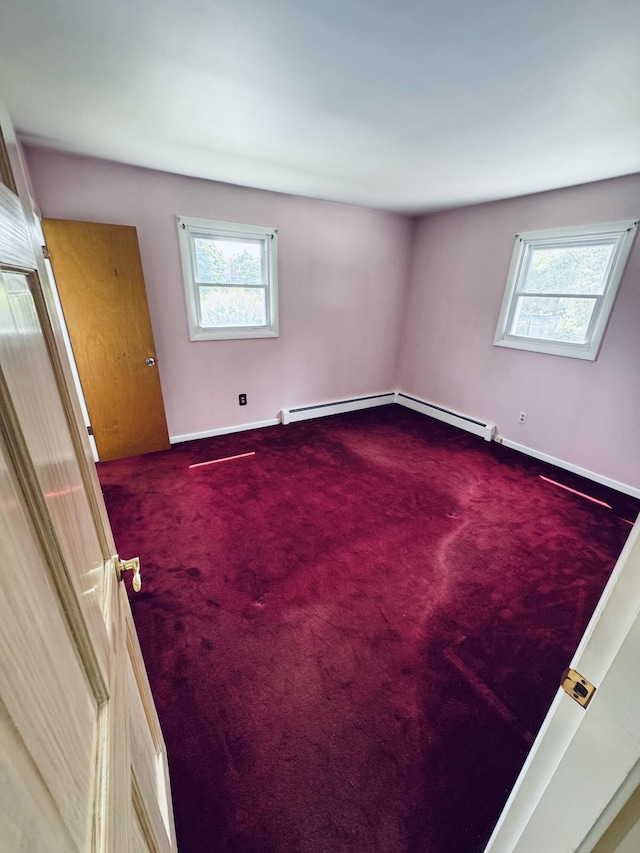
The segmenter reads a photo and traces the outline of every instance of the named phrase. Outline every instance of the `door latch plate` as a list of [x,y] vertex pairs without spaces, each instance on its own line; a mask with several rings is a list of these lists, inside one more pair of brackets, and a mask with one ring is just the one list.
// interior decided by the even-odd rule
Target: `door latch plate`
[[591,700],[597,688],[575,670],[568,668],[563,674],[561,684],[562,689],[578,703],[585,709]]

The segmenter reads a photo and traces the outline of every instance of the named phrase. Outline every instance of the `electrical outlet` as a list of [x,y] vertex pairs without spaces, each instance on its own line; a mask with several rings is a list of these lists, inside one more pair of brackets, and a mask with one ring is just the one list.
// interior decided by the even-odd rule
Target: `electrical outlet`
[[527,413],[525,412],[520,412],[519,417],[519,423],[523,424],[526,422],[527,418]]
[[247,397],[246,393],[241,393],[238,398],[239,400],[239,406],[243,406],[247,405]]

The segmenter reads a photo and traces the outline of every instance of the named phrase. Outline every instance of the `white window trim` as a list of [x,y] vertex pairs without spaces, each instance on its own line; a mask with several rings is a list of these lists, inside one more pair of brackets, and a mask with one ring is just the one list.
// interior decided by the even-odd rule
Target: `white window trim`
[[[190,341],[245,339],[278,337],[279,331],[278,327],[277,236],[278,232],[276,228],[190,217],[178,215],[177,221]],[[195,260],[193,256],[191,236],[193,232],[229,237],[252,237],[265,240],[266,267],[268,276],[267,291],[267,305],[268,323],[263,326],[252,326],[208,328],[201,325],[198,289],[195,273]]]
[[[594,361],[598,355],[618,290],[638,226],[638,220],[624,220],[615,222],[528,232],[516,235],[514,248],[495,338],[494,345]],[[603,293],[599,298],[599,308],[594,311],[587,342],[580,344],[568,342],[556,342],[530,337],[516,336],[508,333],[516,303],[515,297],[526,254],[527,248],[536,244],[553,245],[554,242],[561,246],[575,238],[591,237],[595,240],[604,237],[617,237],[618,241],[611,260]]]

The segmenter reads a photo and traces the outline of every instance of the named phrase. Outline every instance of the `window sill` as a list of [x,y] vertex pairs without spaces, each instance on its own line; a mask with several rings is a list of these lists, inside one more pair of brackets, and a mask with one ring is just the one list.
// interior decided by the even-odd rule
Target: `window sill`
[[579,359],[593,361],[597,359],[598,351],[588,345],[554,343],[516,338],[502,338],[494,341],[495,346],[504,347],[545,354]]
[[239,329],[209,330],[199,329],[190,331],[190,341],[223,340],[263,339],[266,338],[277,338],[279,334],[278,330],[260,328],[262,329]]

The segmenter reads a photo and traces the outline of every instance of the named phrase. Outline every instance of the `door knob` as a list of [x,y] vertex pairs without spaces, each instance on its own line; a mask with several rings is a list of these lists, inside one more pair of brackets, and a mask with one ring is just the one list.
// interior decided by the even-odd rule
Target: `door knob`
[[147,359],[146,357],[145,364],[148,366],[154,366],[156,363],[156,359],[152,357],[148,357]]

